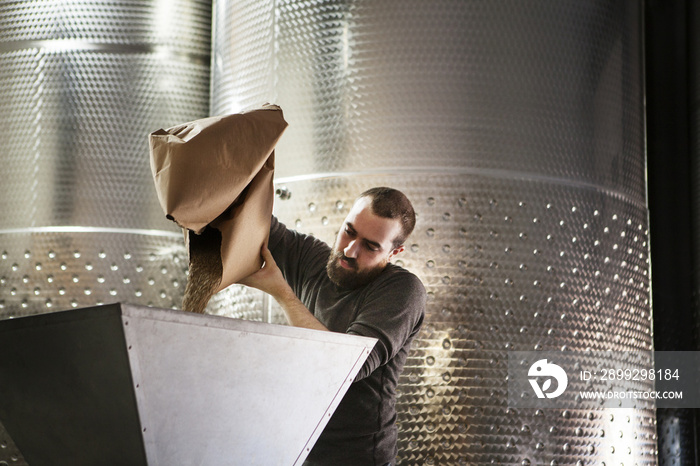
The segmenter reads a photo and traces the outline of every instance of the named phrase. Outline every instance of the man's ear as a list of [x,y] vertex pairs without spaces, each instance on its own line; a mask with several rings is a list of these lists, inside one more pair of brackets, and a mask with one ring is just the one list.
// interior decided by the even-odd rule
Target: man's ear
[[402,252],[405,250],[405,246],[403,245],[400,246],[392,250],[389,256],[389,259],[393,258],[393,257]]

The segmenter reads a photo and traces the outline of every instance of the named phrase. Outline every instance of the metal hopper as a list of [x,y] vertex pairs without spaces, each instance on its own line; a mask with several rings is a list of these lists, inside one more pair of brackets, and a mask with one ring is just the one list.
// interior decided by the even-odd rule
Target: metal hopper
[[108,305],[0,321],[0,419],[31,466],[62,464],[197,465],[301,465],[374,345],[375,339],[212,316],[123,304]]

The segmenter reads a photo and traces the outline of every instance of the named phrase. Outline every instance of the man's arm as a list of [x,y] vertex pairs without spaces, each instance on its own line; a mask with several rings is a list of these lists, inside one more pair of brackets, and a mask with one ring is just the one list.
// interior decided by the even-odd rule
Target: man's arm
[[425,310],[426,294],[424,286],[416,276],[404,270],[400,273],[391,275],[389,279],[382,280],[379,286],[373,287],[373,291],[365,297],[362,308],[348,329],[347,333],[376,338],[378,341],[357,376],[356,381],[368,376],[375,370],[396,356],[405,347],[406,343],[412,341],[418,332],[422,324]]
[[330,331],[320,322],[313,315],[297,297],[284,278],[271,253],[265,244],[262,246],[261,253],[264,263],[261,269],[238,282],[238,283],[258,289],[272,296],[281,306],[285,314],[290,325],[297,327],[319,330]]

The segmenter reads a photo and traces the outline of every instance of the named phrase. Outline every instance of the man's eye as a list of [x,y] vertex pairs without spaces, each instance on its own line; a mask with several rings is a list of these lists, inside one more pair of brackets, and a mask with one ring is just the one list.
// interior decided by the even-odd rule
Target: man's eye
[[355,232],[349,229],[350,228],[345,228],[345,233],[350,236],[355,236]]

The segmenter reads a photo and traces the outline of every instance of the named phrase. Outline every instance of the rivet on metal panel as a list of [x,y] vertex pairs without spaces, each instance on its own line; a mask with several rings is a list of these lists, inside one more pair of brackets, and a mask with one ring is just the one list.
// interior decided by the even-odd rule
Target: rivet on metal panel
[[277,189],[275,193],[277,197],[281,200],[288,200],[291,198],[292,194],[286,187],[281,187]]

